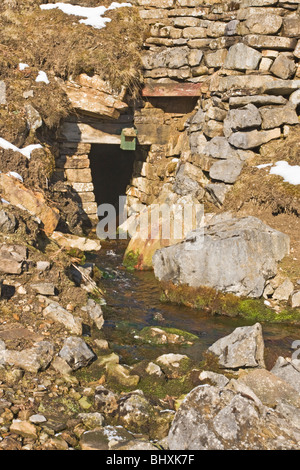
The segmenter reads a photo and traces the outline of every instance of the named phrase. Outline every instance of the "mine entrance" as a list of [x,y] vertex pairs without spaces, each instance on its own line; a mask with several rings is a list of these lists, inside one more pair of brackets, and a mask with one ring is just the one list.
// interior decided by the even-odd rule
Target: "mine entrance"
[[112,204],[115,208],[118,215],[119,207],[119,196],[123,196],[126,195],[126,189],[130,182],[133,174],[134,162],[136,158],[136,152],[134,151],[122,150],[119,145],[103,144],[93,144],[91,148],[90,156],[90,164],[94,186],[94,191],[97,204]]

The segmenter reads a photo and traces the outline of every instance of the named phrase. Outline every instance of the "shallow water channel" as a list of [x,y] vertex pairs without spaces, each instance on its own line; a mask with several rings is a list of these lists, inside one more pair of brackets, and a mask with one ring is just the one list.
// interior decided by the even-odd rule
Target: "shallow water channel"
[[[231,318],[224,316],[213,316],[201,311],[160,301],[160,287],[152,272],[138,271],[128,271],[122,265],[123,254],[126,246],[119,241],[102,242],[102,247],[99,253],[89,257],[89,261],[93,261],[104,274],[100,284],[105,293],[106,304],[103,308],[105,323],[103,330],[112,350],[120,356],[120,361],[130,365],[146,359],[151,360],[155,359],[158,355],[171,352],[186,354],[197,362],[201,361],[203,352],[218,339],[229,334],[237,327],[252,324],[248,321],[238,318]],[[265,346],[265,357],[267,369],[271,368],[279,355],[290,358],[293,351],[292,347],[293,340],[300,340],[300,327],[275,324],[262,323]],[[138,332],[146,326],[167,327],[177,328],[197,335],[201,340],[192,346],[180,346],[171,345],[157,346],[137,341]]]

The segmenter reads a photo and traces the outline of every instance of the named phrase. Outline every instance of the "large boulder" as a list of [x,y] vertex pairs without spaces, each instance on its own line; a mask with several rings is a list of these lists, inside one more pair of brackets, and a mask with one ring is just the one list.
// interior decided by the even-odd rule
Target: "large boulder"
[[232,368],[232,369],[244,367],[265,367],[264,358],[264,343],[262,333],[262,326],[257,322],[255,325],[236,328],[231,334],[216,341],[208,350],[210,352],[217,356],[218,360],[219,366],[223,368]]
[[250,216],[241,218],[229,218],[218,221],[218,217],[212,220],[203,230],[199,229],[191,233],[184,241],[172,246],[163,248],[155,253],[153,257],[153,264],[155,276],[161,281],[196,287],[208,287],[222,292],[255,298],[261,297],[266,281],[276,275],[277,269],[277,262],[289,253],[289,237],[282,233],[271,228],[255,217]]
[[176,414],[168,436],[169,450],[278,450],[299,449],[299,429],[281,414],[263,405],[257,397],[251,392],[237,392],[228,388],[222,388],[205,385],[196,387],[185,398]]

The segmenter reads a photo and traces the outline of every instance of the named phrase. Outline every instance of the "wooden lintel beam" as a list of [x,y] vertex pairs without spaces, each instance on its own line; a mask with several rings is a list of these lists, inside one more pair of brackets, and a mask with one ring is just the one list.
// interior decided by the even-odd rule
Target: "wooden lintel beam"
[[202,93],[201,90],[202,83],[154,83],[156,84],[150,83],[152,84],[146,84],[142,91],[142,95],[145,97],[196,97],[201,96]]

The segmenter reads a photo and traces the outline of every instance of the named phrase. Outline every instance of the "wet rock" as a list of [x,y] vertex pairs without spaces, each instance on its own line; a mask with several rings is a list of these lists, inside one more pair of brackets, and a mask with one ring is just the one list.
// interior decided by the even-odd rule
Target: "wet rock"
[[219,366],[223,368],[234,369],[245,367],[248,368],[265,367],[264,358],[264,344],[261,325],[258,323],[254,324],[256,325],[237,328],[229,335],[220,339],[211,346],[207,351],[217,355]]
[[177,412],[169,433],[168,440],[170,450],[178,450],[182,449],[191,450],[244,450],[299,449],[298,440],[294,433],[298,430],[292,427],[290,422],[284,419],[270,408],[264,407],[258,408],[256,404],[252,399],[230,390],[223,388],[208,386],[198,386],[188,394]]
[[184,376],[191,369],[192,361],[185,355],[180,354],[168,353],[169,354],[164,354],[158,357],[155,361],[161,368],[167,378],[178,378]]
[[138,337],[139,338],[147,342],[154,344],[188,344],[190,345],[198,341],[198,337],[182,330],[170,328],[146,327],[139,332]]
[[65,340],[62,348],[59,353],[59,356],[66,361],[73,371],[89,365],[92,361],[96,359],[96,356],[84,340],[78,337],[70,337]]
[[131,432],[138,433],[142,433],[149,434],[150,430],[150,425],[152,420],[155,413],[154,409],[149,402],[144,396],[142,392],[138,393],[133,393],[120,399],[119,402],[118,417],[121,424],[122,425]]
[[282,357],[279,357],[271,371],[273,374],[282,379],[288,383],[293,387],[300,393],[300,360],[296,359],[288,360]]
[[14,215],[9,213],[4,210],[0,210],[0,232],[8,234],[14,233],[16,229],[18,224],[17,220]]
[[100,427],[102,427],[104,423],[104,418],[101,413],[96,412],[94,413],[80,413],[78,416],[82,421],[85,426],[90,429],[94,429]]
[[75,317],[69,312],[62,307],[56,302],[51,302],[43,311],[44,318],[48,318],[65,326],[71,333],[81,335],[82,333],[82,319]]
[[41,370],[45,370],[51,362],[53,358],[54,354],[54,348],[53,344],[47,341],[41,341],[35,343],[32,348],[20,351],[10,350],[6,350],[4,354],[5,364],[7,364],[15,366],[30,372],[35,373]]
[[[213,288],[219,291],[232,293],[236,295],[244,295],[252,297],[260,297],[263,293],[265,282],[277,273],[277,262],[289,252],[289,237],[271,228],[255,217],[246,217],[244,218],[229,218],[223,221],[212,221],[204,228],[204,232],[200,229],[193,232],[181,243],[156,251],[153,257],[154,274],[159,280],[196,287],[204,286]],[[218,255],[222,252],[222,258]]]
[[140,377],[137,375],[131,375],[130,373],[130,369],[127,368],[120,364],[110,363],[106,365],[106,369],[108,376],[122,385],[126,387],[136,387],[140,380]]
[[27,251],[26,247],[19,245],[9,245],[3,244],[0,248],[0,271],[9,274],[21,274],[27,266],[26,259],[27,261]]

